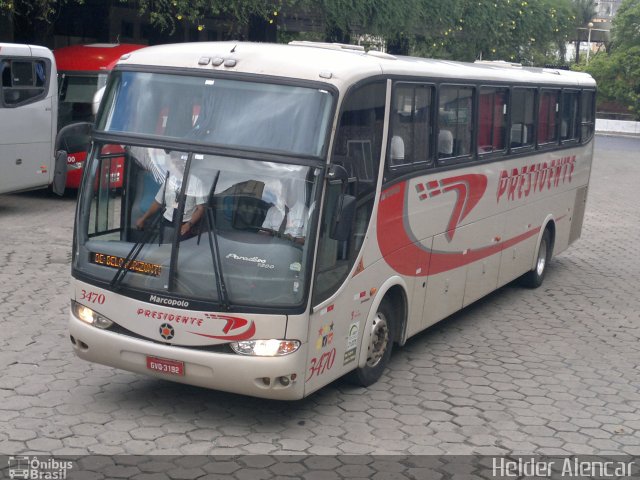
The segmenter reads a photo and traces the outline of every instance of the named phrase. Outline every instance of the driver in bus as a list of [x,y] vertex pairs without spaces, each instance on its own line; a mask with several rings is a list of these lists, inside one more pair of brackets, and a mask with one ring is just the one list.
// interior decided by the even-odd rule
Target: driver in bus
[[[173,238],[174,217],[177,213],[179,202],[179,196],[183,186],[184,171],[187,158],[187,154],[180,152],[171,152],[165,155],[169,158],[167,168],[168,176],[157,192],[153,201],[147,211],[136,220],[136,228],[143,230],[145,223],[164,207],[162,231],[163,241],[170,242]],[[201,219],[204,213],[204,206],[207,199],[203,184],[196,176],[190,174],[185,192],[186,196],[183,214],[180,222],[179,239],[184,240],[195,235],[194,228]]]
[[294,184],[299,182],[293,182],[285,184],[278,180],[264,186],[265,190],[263,194],[263,198],[273,205],[268,210],[261,227],[274,235],[288,238],[299,244],[303,244],[305,240],[309,210],[305,203],[304,192],[298,188],[294,188]]

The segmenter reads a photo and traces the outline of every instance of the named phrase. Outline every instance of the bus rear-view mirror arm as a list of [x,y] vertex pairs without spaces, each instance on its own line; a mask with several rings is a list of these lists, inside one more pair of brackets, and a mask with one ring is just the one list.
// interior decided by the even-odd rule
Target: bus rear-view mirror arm
[[52,185],[52,189],[54,193],[60,196],[64,194],[66,182],[68,153],[67,140],[70,136],[83,135],[90,136],[93,128],[93,124],[88,122],[77,122],[63,127],[57,134],[55,146],[55,158],[54,173]]
[[330,238],[339,241],[345,241],[350,237],[356,210],[356,197],[347,194],[346,192],[349,180],[348,174],[345,168],[340,165],[334,164],[329,167],[327,176],[329,183],[340,182],[342,187],[341,192],[337,200],[331,224]]

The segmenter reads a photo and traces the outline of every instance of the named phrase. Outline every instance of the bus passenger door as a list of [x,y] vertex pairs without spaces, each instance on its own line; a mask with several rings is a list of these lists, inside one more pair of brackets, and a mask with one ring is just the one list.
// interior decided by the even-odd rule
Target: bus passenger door
[[[56,103],[50,91],[55,92],[56,79],[51,77],[52,65],[49,60],[18,56],[8,56],[0,59],[0,69],[2,73],[2,93],[0,97],[0,124],[3,128],[0,132],[0,192],[14,191],[40,187],[48,185],[52,177],[53,143],[53,131],[55,127]],[[30,47],[23,46],[27,53]]]

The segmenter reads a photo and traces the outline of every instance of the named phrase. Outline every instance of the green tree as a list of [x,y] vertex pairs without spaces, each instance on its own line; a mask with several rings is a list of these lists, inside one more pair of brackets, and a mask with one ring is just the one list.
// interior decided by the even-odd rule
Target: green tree
[[418,49],[422,54],[459,60],[472,61],[478,59],[492,60],[499,59],[530,64],[549,63],[563,57],[563,46],[573,26],[571,0],[449,0],[437,2],[435,12],[431,0],[424,0],[424,19],[427,26],[418,36],[420,40]]
[[596,54],[587,66],[581,68],[590,73],[598,83],[598,103],[614,102],[626,107],[629,112],[633,113],[636,120],[640,120],[640,45],[627,48],[620,48],[608,54]]
[[259,18],[269,22],[275,22],[283,6],[293,4],[297,0],[274,0],[270,1],[256,0],[120,0],[118,2],[136,6],[141,15],[149,15],[151,24],[162,30],[174,31],[179,22],[186,22],[197,26],[200,31],[204,28],[204,18],[209,17],[224,17],[228,18],[233,29],[239,31],[248,25],[252,19]]
[[625,107],[634,115],[636,119],[640,121],[640,32],[637,27],[640,23],[640,0],[624,0],[619,9],[613,22],[612,35],[613,39],[608,52],[595,55],[588,66],[583,65],[577,68],[588,72],[598,81],[598,102],[615,102]]
[[12,23],[17,41],[26,41],[34,43],[44,43],[51,31],[53,23],[59,15],[62,7],[69,3],[83,4],[85,0],[0,0],[0,15],[3,21],[0,21],[0,26],[3,23]]
[[612,49],[636,46],[640,45],[640,0],[626,0],[620,6],[613,21],[613,41],[611,47]]

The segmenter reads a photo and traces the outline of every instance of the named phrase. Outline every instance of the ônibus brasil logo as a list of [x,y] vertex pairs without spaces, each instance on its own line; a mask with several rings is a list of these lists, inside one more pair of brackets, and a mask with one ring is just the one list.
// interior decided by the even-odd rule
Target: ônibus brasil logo
[[480,174],[468,174],[443,179],[430,181],[425,183],[417,183],[416,188],[419,200],[422,201],[452,192],[456,193],[456,201],[447,226],[446,236],[448,241],[452,240],[455,234],[456,228],[473,209],[477,204],[484,194],[487,186],[487,176]]

